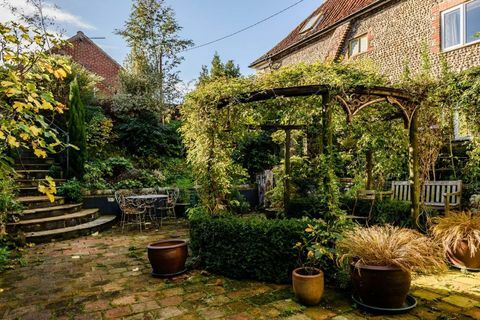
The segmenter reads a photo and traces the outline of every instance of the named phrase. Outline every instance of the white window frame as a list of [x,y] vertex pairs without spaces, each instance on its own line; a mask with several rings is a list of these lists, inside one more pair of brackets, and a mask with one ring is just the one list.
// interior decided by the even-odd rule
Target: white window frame
[[[317,27],[319,24],[323,19],[323,13],[321,12],[311,17],[304,23],[304,24],[300,30],[300,32],[298,33],[302,34],[307,32]],[[309,27],[307,26],[310,24],[311,24]]]
[[[477,40],[471,42],[467,42],[466,35],[466,5],[473,1],[469,1],[453,7],[441,12],[441,43],[442,51],[448,51],[457,49],[465,46],[474,44],[480,42],[480,38]],[[445,29],[444,25],[445,15],[449,13],[459,9],[460,9],[460,43],[457,45],[446,47],[444,43],[445,35]]]
[[[353,38],[349,41],[348,46],[348,56],[351,57],[352,57],[363,54],[367,52],[368,52],[370,44],[369,42],[370,42],[368,38],[368,33],[367,33],[360,35]],[[359,52],[355,53],[351,53],[351,51],[352,43],[356,41],[357,43],[358,41]],[[360,51],[362,50],[361,44],[361,40],[362,38],[366,38],[366,47],[364,51]]]

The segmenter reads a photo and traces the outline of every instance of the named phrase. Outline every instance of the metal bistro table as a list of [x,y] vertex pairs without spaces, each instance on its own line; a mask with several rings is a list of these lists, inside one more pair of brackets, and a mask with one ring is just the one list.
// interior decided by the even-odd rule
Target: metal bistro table
[[[157,205],[164,201],[168,200],[168,195],[162,194],[148,194],[144,195],[134,195],[126,197],[126,199],[132,202],[134,206],[138,207],[142,207],[146,209],[149,215],[150,221],[154,223],[156,227],[158,227],[157,216],[156,208],[157,210]],[[160,217],[161,222],[162,217]]]

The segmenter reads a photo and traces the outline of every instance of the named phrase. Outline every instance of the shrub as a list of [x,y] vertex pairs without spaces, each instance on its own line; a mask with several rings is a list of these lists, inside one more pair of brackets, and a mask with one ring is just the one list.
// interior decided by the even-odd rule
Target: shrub
[[[314,225],[316,221],[310,221],[297,219],[269,220],[256,216],[245,217],[225,216],[211,216],[204,214],[200,208],[189,209],[191,249],[194,255],[200,258],[202,265],[213,272],[237,279],[253,279],[270,282],[285,283],[291,281],[291,271],[297,266],[298,258],[295,245],[306,236],[305,230],[309,223]],[[334,281],[338,279],[338,269],[330,259],[322,259],[321,268],[325,271],[328,281]],[[330,232],[322,233],[324,239],[336,239]],[[334,246],[333,240],[330,244]]]
[[77,79],[74,79],[70,86],[68,121],[68,130],[71,144],[76,147],[70,151],[70,170],[69,175],[74,176],[81,179],[84,174],[84,165],[86,157],[86,136],[85,113],[85,107],[80,96],[80,91]]
[[114,138],[114,136],[112,133],[113,125],[113,121],[105,115],[100,107],[88,107],[86,115],[86,135],[87,153],[89,157],[97,157],[106,154],[107,148]]
[[9,220],[9,214],[13,214],[19,212],[21,208],[20,204],[16,201],[15,188],[14,180],[11,173],[11,169],[8,164],[4,163],[0,160],[0,226]]
[[[411,226],[411,206],[410,202],[401,201],[393,199],[384,199],[382,200],[376,200],[373,207],[371,224],[377,224],[381,225],[385,224],[389,224],[402,227],[407,227]],[[370,209],[371,203],[368,201],[359,200],[355,208],[355,215],[362,215],[367,216]],[[341,200],[341,206],[347,213],[351,213],[355,205],[355,198],[347,197],[343,197]]]
[[74,178],[67,181],[58,188],[58,191],[59,195],[63,196],[69,202],[75,203],[79,203],[83,202],[83,187],[81,183],[75,178]]
[[296,265],[296,252],[293,247],[301,239],[307,222],[296,220],[267,220],[256,217],[243,218],[237,217],[212,217],[195,218],[191,220],[190,230],[191,248],[194,255],[199,255],[204,266],[213,272],[237,279],[256,279],[261,281],[282,282],[289,282],[290,274]]

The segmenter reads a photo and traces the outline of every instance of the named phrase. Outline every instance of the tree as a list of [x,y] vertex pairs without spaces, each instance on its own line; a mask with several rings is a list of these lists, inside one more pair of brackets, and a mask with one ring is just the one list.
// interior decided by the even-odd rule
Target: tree
[[178,85],[180,81],[177,68],[183,59],[180,53],[193,44],[190,40],[181,39],[179,35],[181,27],[175,19],[174,11],[166,5],[164,0],[137,0],[133,3],[130,16],[122,30],[117,30],[117,34],[124,37],[131,49],[130,53],[127,59],[126,69],[122,76],[122,92],[120,96],[119,110],[127,113],[131,111],[127,102],[132,99],[140,103],[134,104],[133,109],[138,109],[138,105],[142,105],[149,111],[162,112],[179,97]]
[[76,148],[70,150],[70,170],[69,175],[74,176],[80,179],[83,178],[84,170],[84,165],[86,157],[86,135],[85,112],[85,107],[80,96],[80,91],[77,79],[75,78],[70,84],[69,107],[68,128],[70,141]]
[[198,81],[201,84],[209,81],[216,80],[223,77],[228,79],[233,78],[238,78],[241,76],[240,67],[235,64],[233,60],[229,60],[225,63],[222,63],[221,59],[218,53],[216,52],[212,60],[210,70],[209,70],[208,66],[203,65]]

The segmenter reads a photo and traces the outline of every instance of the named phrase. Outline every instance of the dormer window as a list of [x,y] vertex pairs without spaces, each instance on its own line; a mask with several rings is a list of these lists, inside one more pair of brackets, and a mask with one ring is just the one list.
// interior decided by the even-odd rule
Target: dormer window
[[321,21],[323,17],[323,13],[319,13],[311,17],[310,18],[304,25],[300,31],[300,33],[304,33],[312,29],[317,26]]

